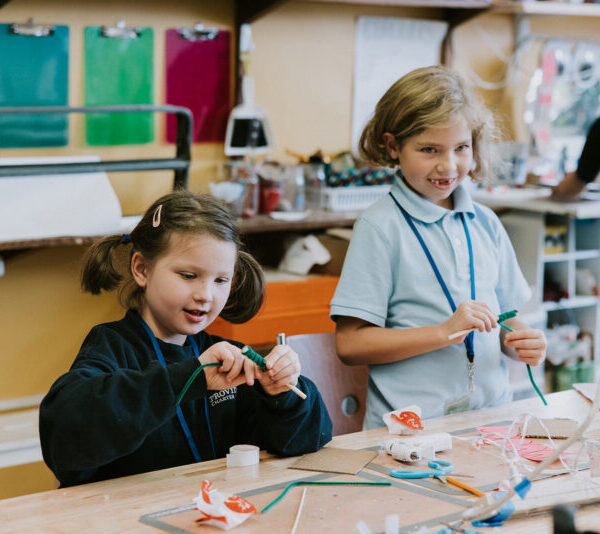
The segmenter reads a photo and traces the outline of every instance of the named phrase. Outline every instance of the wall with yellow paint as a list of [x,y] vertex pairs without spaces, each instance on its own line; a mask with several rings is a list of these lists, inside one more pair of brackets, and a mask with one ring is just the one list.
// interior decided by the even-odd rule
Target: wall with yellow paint
[[[6,273],[0,279],[0,412],[14,400],[44,394],[57,377],[69,368],[85,336],[93,325],[119,318],[123,313],[114,294],[95,296],[80,293],[79,284],[79,270],[84,247],[75,246],[31,250],[1,254],[4,258]],[[141,1],[93,0],[82,2],[75,0],[12,0],[0,9],[0,23],[25,22],[34,16],[36,22],[68,25],[70,30],[69,105],[83,105],[83,28],[90,25],[113,25],[119,20],[125,20],[129,25],[149,26],[154,29],[155,85],[155,103],[164,103],[164,30],[175,27],[189,27],[196,23],[235,31],[233,1],[199,2],[195,0],[172,0],[167,3],[156,0]],[[169,157],[174,156],[174,146],[164,143],[163,116],[156,118],[155,142],[149,144],[109,147],[86,147],[83,116],[71,115],[69,147],[0,150],[0,157],[17,156],[96,154],[106,160]],[[123,214],[138,214],[156,198],[172,188],[173,172],[151,172],[147,173],[113,173],[109,177],[121,203]],[[0,469],[0,499],[55,487],[54,477],[43,463],[36,463]],[[197,144],[192,147],[193,162],[190,175],[190,189],[203,190],[223,158],[223,144]],[[10,200],[2,198],[0,205]]]

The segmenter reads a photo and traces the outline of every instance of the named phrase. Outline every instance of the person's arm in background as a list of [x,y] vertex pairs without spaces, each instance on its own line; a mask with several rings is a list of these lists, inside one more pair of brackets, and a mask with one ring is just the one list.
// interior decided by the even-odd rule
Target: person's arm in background
[[588,183],[593,182],[600,170],[600,119],[598,117],[591,127],[587,135],[585,144],[579,160],[577,170],[573,172],[566,173],[563,179],[553,190],[551,199],[565,202],[578,200],[577,199]]

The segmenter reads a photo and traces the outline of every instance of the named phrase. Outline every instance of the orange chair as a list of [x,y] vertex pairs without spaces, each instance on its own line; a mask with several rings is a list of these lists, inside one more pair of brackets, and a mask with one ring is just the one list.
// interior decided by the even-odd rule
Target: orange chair
[[317,386],[326,405],[333,423],[333,435],[345,434],[362,430],[362,425],[365,413],[368,373],[368,369],[366,365],[349,366],[342,363],[337,356],[335,346],[335,333],[327,333],[294,335],[287,337],[287,344],[298,353],[302,369],[302,374],[312,380]]

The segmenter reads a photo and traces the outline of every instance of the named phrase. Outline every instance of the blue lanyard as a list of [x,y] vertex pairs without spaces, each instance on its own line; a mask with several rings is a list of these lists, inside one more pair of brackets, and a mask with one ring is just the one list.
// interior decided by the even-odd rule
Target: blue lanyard
[[[456,305],[442,276],[424,240],[415,225],[411,216],[400,204],[396,199],[391,192],[389,194],[406,220],[409,226],[415,235],[421,246],[447,299],[453,312],[456,312]],[[461,218],[467,242],[469,255],[470,279],[471,299],[475,301],[475,283],[474,266],[472,246],[468,227],[463,213],[459,213]],[[470,332],[466,337],[464,341],[466,348],[466,352],[469,363],[473,365],[474,355],[473,343],[474,333]]]
[[[192,454],[196,462],[201,462],[202,460],[194,439],[188,426],[180,406],[176,406],[176,413]],[[166,368],[166,362],[155,335],[140,314],[139,317],[150,339],[157,357],[162,366]],[[216,455],[208,411],[208,404],[206,396],[204,402],[205,414],[213,456],[216,457]],[[199,358],[199,350],[196,341],[192,336],[188,336],[187,338],[192,346],[195,357]]]

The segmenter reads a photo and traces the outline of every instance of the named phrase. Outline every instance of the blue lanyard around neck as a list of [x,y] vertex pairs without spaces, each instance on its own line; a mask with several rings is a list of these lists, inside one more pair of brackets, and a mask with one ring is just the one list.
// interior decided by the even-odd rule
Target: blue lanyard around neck
[[[176,408],[176,413],[192,454],[196,462],[201,462],[202,460],[194,439],[184,417],[181,407],[178,405]],[[150,339],[157,357],[162,366],[166,368],[166,362],[159,345],[156,337],[144,319],[139,315],[140,320]],[[205,414],[213,456],[216,457],[216,455],[210,422],[208,411],[208,404],[206,396],[204,402]],[[199,358],[199,350],[196,341],[191,335],[187,337],[192,347],[195,357]]]
[[[415,235],[421,246],[447,299],[452,310],[452,312],[456,312],[456,305],[442,276],[424,240],[416,227],[410,214],[404,209],[390,191],[390,196],[406,220],[409,226]],[[475,282],[473,253],[469,230],[463,213],[461,211],[460,215],[467,241],[469,256],[470,278],[471,299],[475,301]],[[466,337],[464,341],[468,360],[472,364],[474,360],[474,350],[473,345],[474,333],[470,332]]]

